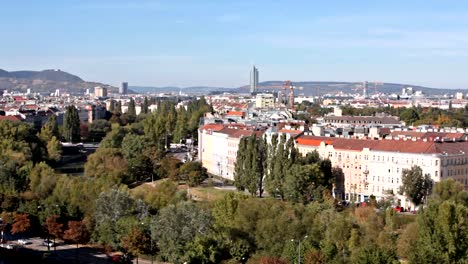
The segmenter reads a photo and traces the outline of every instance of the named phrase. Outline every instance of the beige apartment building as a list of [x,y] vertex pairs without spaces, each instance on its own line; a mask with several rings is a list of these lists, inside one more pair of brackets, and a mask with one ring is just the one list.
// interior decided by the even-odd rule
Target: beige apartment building
[[360,202],[367,201],[372,194],[378,199],[387,198],[392,198],[402,206],[409,207],[410,204],[403,195],[398,194],[401,183],[401,177],[403,169],[409,169],[415,165],[420,166],[424,174],[428,174],[436,182],[449,178],[452,178],[465,186],[465,190],[468,190],[468,141],[464,138],[455,138],[448,141],[438,141],[398,139],[382,139],[378,140],[320,137],[304,134],[295,139],[299,151],[304,155],[312,151],[317,151],[322,158],[329,158],[333,166],[341,168],[344,174],[344,190],[337,190],[344,195],[340,198]]

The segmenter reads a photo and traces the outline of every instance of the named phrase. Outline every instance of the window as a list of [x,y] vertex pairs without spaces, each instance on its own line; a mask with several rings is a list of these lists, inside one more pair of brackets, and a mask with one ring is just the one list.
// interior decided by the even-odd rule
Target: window
[[438,177],[438,171],[435,171],[435,177]]

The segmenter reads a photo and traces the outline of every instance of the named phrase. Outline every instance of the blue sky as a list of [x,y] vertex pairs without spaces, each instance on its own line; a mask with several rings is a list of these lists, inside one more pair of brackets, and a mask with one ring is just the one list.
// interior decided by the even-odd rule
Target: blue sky
[[61,69],[78,75],[86,80],[99,81],[115,85],[126,80],[132,85],[165,86],[191,86],[202,85],[235,87],[248,84],[250,64],[256,64],[260,72],[260,80],[327,81],[375,81],[417,84],[433,87],[468,88],[468,1],[452,0],[332,1],[323,1],[205,0],[134,0],[40,0],[0,0],[0,68],[8,70],[31,69]]

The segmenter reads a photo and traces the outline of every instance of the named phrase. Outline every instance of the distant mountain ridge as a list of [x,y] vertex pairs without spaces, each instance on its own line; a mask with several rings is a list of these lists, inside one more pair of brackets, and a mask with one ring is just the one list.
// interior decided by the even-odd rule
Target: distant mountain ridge
[[48,93],[54,92],[56,89],[60,89],[62,93],[67,92],[73,94],[83,94],[87,89],[91,89],[97,86],[107,87],[110,92],[116,92],[117,88],[97,82],[88,82],[75,75],[59,70],[54,70],[32,71],[27,70],[21,71],[7,71],[0,68],[0,90],[5,90],[23,92],[31,88],[31,92]]
[[[300,82],[293,82],[293,84],[296,88],[296,95],[314,96],[316,95],[335,94],[340,92],[356,94],[357,93],[362,94],[362,89],[358,88],[361,83],[357,82],[344,82],[322,81],[304,81]],[[131,89],[140,93],[172,93],[181,91],[185,93],[203,93],[207,94],[212,93],[228,92],[235,93],[248,93],[250,89],[248,85],[235,88],[201,86],[187,87],[160,87],[138,86],[132,86]],[[414,91],[421,91],[427,95],[432,95],[453,94],[457,92],[467,93],[468,89],[458,89],[432,88],[416,85],[392,83],[383,83],[376,86],[371,81],[368,85],[367,94],[372,95],[377,91],[377,93],[393,94],[392,93],[400,94],[403,88],[412,87]],[[282,90],[283,81],[267,81],[259,83],[258,92],[276,92]],[[299,87],[303,87],[300,91]]]

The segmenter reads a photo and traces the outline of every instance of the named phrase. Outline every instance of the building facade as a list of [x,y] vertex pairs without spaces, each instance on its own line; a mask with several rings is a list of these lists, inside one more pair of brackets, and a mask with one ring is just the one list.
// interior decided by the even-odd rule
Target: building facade
[[297,137],[296,142],[299,151],[304,155],[316,150],[322,158],[327,158],[331,160],[333,167],[342,168],[344,179],[343,189],[341,198],[349,201],[364,202],[374,195],[377,199],[392,198],[401,206],[410,207],[411,204],[404,195],[399,194],[399,190],[402,183],[402,171],[418,165],[422,170],[423,174],[428,174],[434,182],[451,178],[461,183],[468,192],[468,142],[465,137],[450,141],[436,141],[405,139],[383,139],[377,140],[319,137],[307,134]]
[[257,69],[254,64],[250,73],[250,93],[255,93],[257,91],[259,79],[259,74],[258,69]]
[[124,95],[128,93],[128,82],[122,82],[120,87],[119,89],[119,93]]

